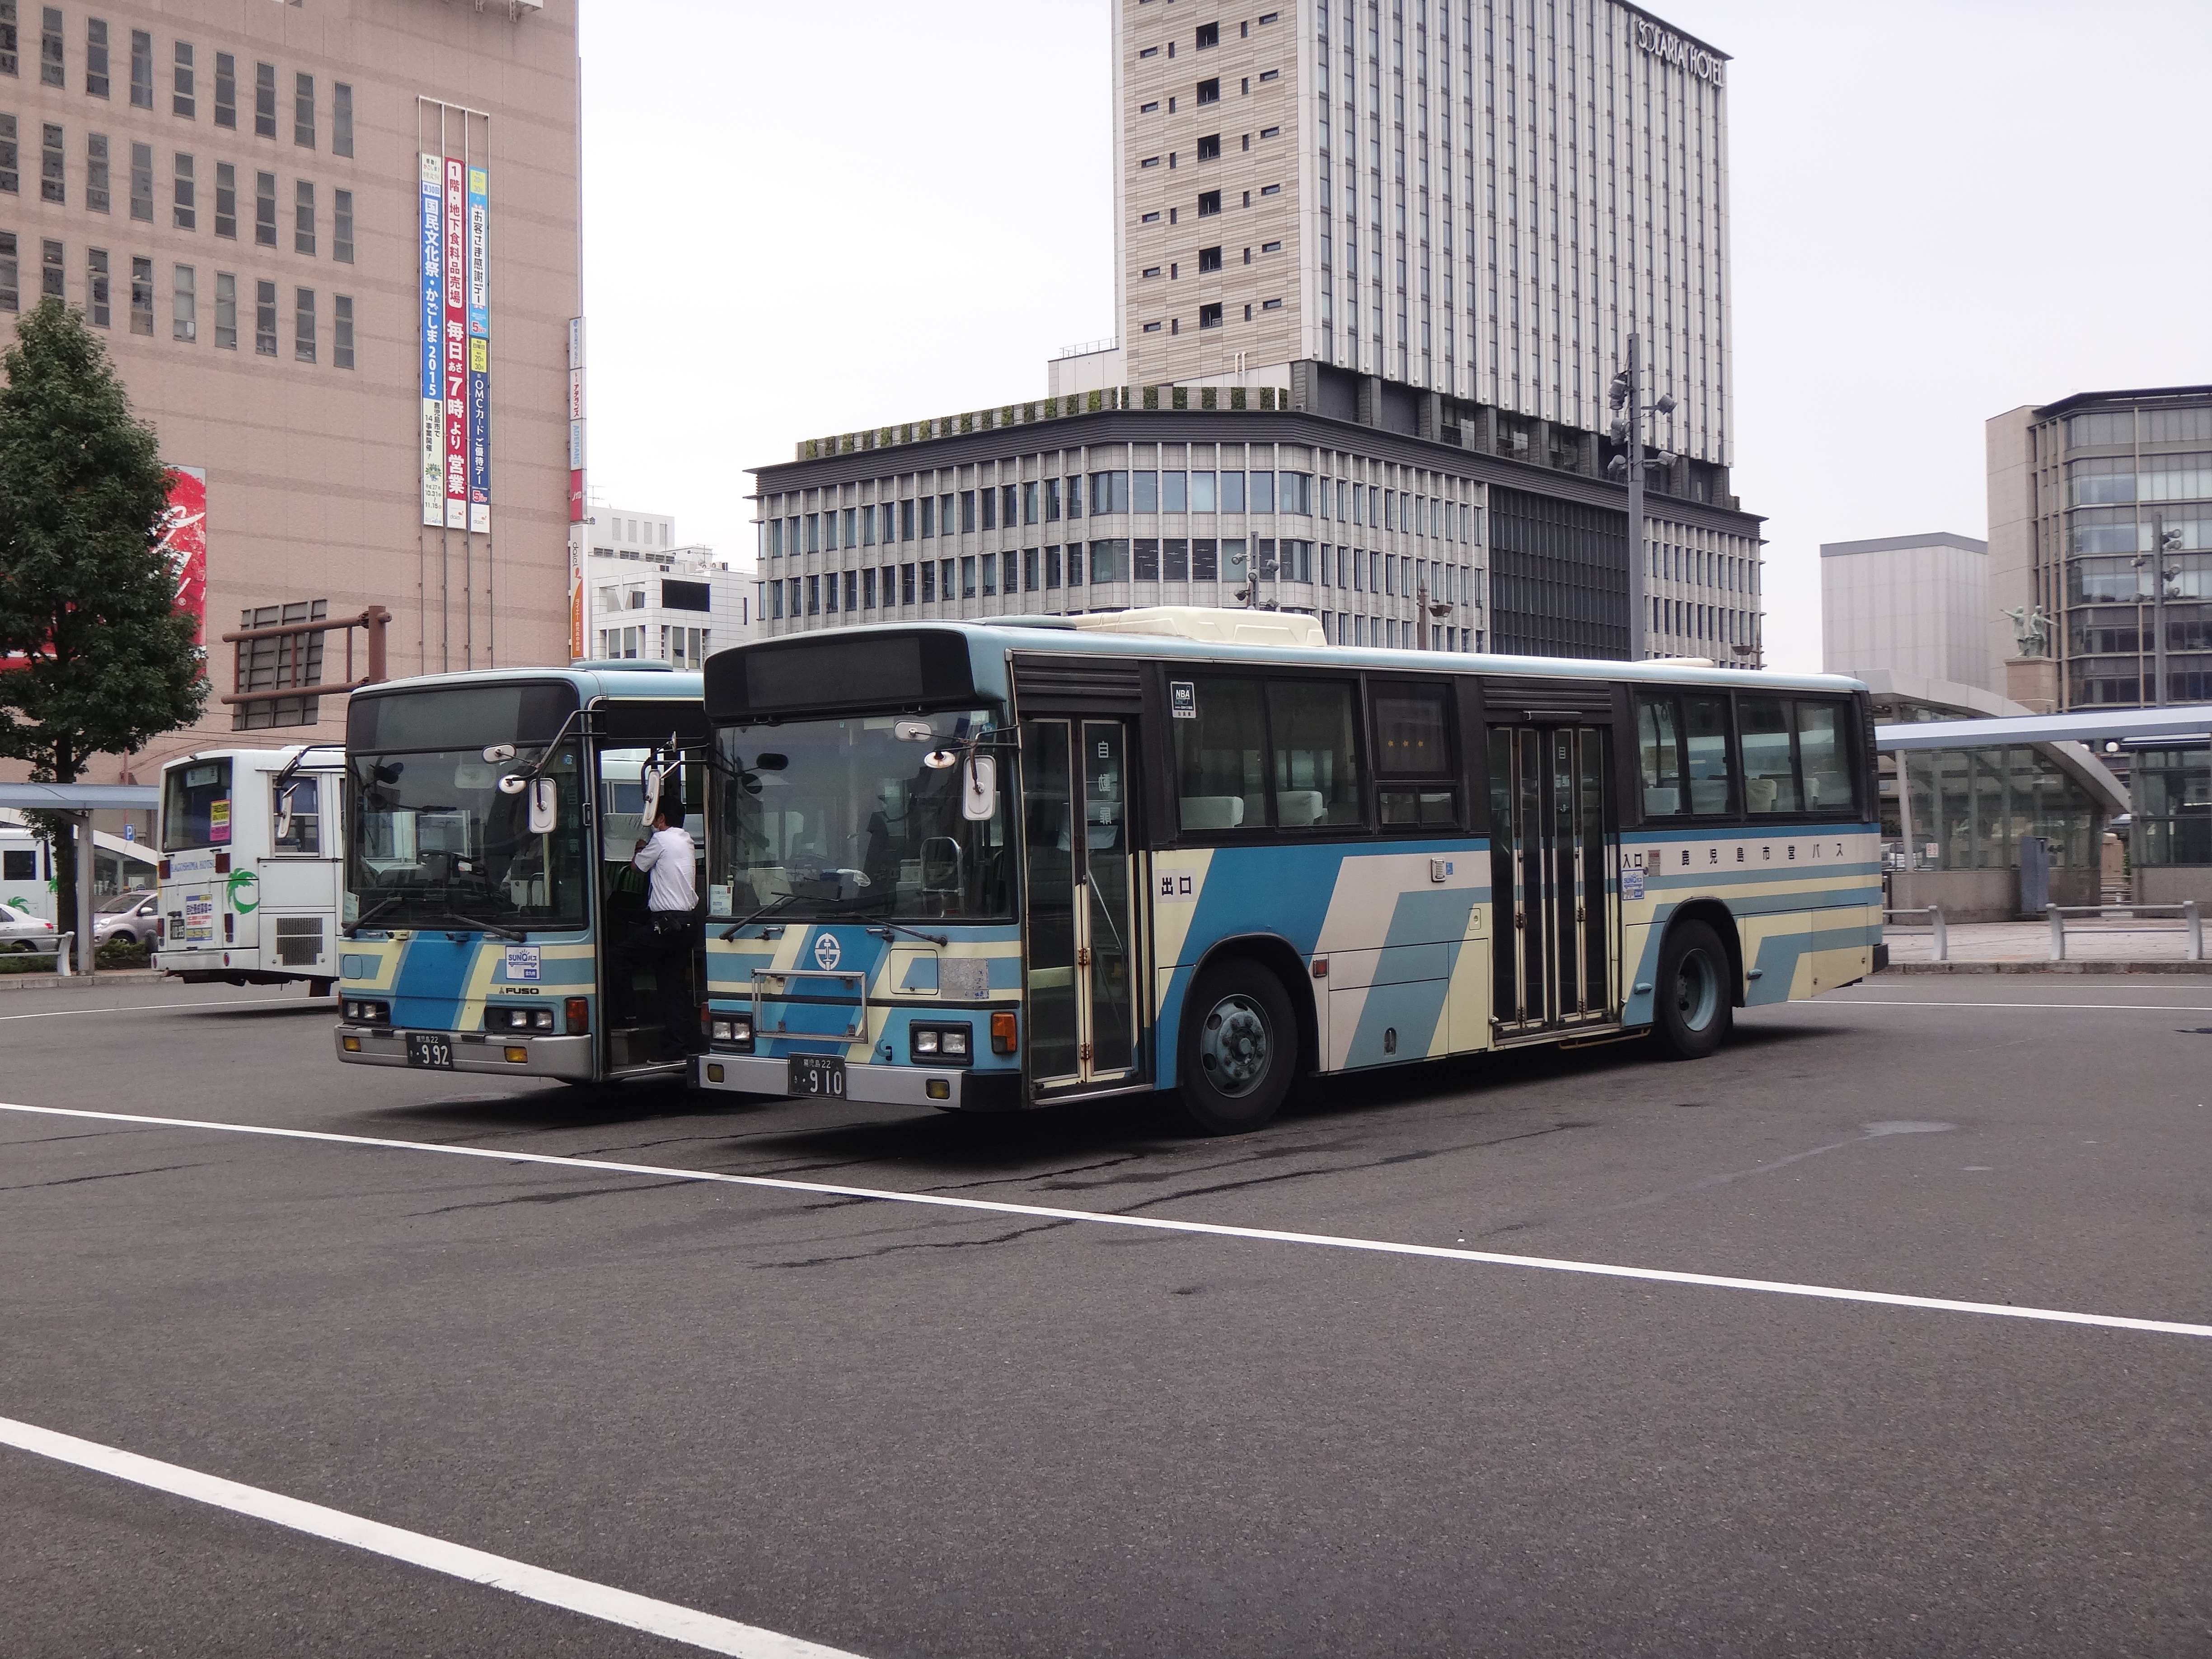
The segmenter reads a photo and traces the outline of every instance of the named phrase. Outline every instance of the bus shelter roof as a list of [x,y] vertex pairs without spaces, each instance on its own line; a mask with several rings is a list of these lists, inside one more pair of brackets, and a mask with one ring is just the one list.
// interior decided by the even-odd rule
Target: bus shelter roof
[[0,806],[11,809],[70,811],[118,809],[150,811],[159,809],[160,788],[152,785],[21,783],[0,782]]
[[2059,714],[1883,724],[1876,726],[1876,748],[1884,751],[1984,748],[2006,744],[2171,737],[2201,737],[2212,729],[2212,705],[2197,704],[2152,708],[2118,708]]

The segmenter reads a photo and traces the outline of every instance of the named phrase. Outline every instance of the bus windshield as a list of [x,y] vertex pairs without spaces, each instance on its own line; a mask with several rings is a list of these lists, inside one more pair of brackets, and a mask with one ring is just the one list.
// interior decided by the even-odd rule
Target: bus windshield
[[963,815],[963,744],[988,736],[991,716],[980,711],[922,717],[867,716],[722,729],[710,842],[710,909],[742,918],[773,904],[778,915],[981,920],[1011,916],[1006,798],[1015,781],[1011,751],[998,755],[998,787],[991,817],[979,821]]
[[510,759],[489,760],[483,747],[349,754],[351,823],[347,845],[347,924],[398,927],[491,923],[507,927],[573,930],[585,926],[586,884],[581,778],[576,744],[565,741],[543,771],[557,787],[556,823],[549,833],[531,832],[527,793],[501,789],[502,777],[526,775],[547,751],[517,745]]
[[198,850],[230,844],[232,761],[228,758],[183,763],[169,768],[165,775],[161,826],[161,850],[166,853]]

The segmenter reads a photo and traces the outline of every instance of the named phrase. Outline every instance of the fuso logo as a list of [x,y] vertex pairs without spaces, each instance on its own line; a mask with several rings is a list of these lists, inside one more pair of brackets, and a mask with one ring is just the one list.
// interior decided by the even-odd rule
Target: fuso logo
[[836,937],[828,932],[824,932],[817,936],[813,949],[813,953],[818,966],[824,970],[834,969],[841,959],[841,948]]

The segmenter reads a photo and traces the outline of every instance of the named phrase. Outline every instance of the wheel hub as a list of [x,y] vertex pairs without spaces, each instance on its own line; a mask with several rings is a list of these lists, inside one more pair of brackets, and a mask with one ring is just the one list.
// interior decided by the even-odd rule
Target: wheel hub
[[1202,1027],[1199,1046],[1200,1061],[1216,1091],[1232,1098],[1252,1091],[1266,1075],[1271,1048],[1270,1036],[1265,1013],[1255,1002],[1239,994],[1224,998],[1209,1013]]

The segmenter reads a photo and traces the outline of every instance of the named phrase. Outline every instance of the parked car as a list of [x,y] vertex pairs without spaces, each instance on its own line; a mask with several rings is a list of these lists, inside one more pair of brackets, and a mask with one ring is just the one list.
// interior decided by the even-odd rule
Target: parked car
[[152,890],[135,890],[103,901],[94,918],[95,946],[119,939],[129,944],[151,945],[159,942],[160,925],[159,895]]
[[0,900],[0,951],[15,952],[52,949],[57,930],[52,924],[5,900]]

